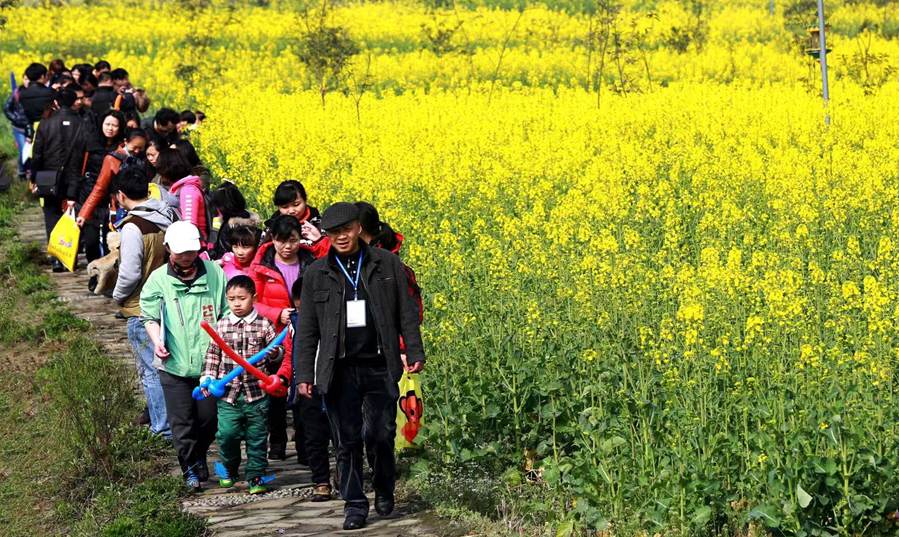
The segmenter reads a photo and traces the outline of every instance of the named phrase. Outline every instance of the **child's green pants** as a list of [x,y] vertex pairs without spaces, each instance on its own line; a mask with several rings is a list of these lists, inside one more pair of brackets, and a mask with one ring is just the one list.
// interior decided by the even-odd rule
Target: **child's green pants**
[[244,400],[244,394],[240,393],[234,405],[221,399],[218,400],[218,430],[216,436],[219,445],[221,461],[233,478],[241,462],[241,441],[246,440],[247,462],[244,475],[248,481],[257,477],[262,477],[266,474],[268,462],[267,455],[268,417],[269,400],[268,396],[248,404]]

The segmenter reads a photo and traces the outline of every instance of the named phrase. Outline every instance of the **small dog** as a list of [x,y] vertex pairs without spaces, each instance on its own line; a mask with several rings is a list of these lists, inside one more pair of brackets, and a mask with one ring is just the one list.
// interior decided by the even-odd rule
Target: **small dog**
[[90,279],[89,288],[92,293],[100,295],[111,293],[115,286],[118,275],[118,268],[120,237],[118,232],[110,232],[107,237],[107,243],[110,251],[107,255],[99,259],[92,261],[87,267],[87,273]]

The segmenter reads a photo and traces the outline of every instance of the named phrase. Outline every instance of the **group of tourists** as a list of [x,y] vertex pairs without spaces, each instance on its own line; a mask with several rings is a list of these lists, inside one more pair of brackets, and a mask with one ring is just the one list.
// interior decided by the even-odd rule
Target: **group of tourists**
[[[396,413],[401,375],[422,371],[425,359],[420,331],[422,305],[414,273],[397,257],[404,238],[381,220],[375,207],[363,201],[334,203],[322,213],[308,204],[308,194],[299,180],[283,180],[274,192],[272,217],[264,221],[250,210],[239,188],[226,180],[216,186],[189,139],[192,130],[203,121],[202,113],[161,108],[151,117],[141,118],[151,104],[145,90],[132,88],[126,71],[104,61],[67,68],[60,59],[48,65],[32,64],[4,107],[19,148],[19,175],[41,199],[48,236],[67,212],[81,228],[81,248],[89,262],[108,255],[107,236],[112,228],[119,233],[117,281],[111,295],[125,321],[147,403],[145,421],[153,432],[171,440],[187,486],[199,490],[210,478],[207,456],[212,441],[218,441],[221,465],[215,464],[220,486],[231,487],[239,477],[242,440],[247,448],[244,475],[252,494],[266,491],[268,460],[286,460],[288,410],[292,411],[298,464],[310,466],[314,488],[313,502],[332,498],[329,444],[336,450],[336,481],[345,504],[345,530],[365,526],[370,504],[363,488],[363,452],[368,460],[377,512],[386,517],[394,507]],[[237,357],[263,356],[256,364],[267,381],[244,371],[227,383],[217,399],[210,387],[237,368]],[[218,344],[202,326],[203,320],[221,337]],[[53,271],[66,270],[54,259]]]

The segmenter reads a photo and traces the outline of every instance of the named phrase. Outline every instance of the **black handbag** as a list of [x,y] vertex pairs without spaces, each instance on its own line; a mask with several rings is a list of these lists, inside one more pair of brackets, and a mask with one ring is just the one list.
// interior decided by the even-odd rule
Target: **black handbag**
[[79,125],[75,135],[67,151],[63,165],[59,171],[46,170],[36,172],[34,176],[35,190],[35,194],[41,197],[58,197],[61,191],[64,178],[65,170],[75,144],[78,140],[83,128],[83,123]]

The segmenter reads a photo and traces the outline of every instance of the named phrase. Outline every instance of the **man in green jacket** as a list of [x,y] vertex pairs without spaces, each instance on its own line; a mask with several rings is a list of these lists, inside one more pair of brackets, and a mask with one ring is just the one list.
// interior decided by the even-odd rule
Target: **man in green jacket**
[[152,273],[141,291],[141,319],[155,348],[155,365],[158,369],[174,444],[187,485],[197,490],[209,477],[206,455],[217,431],[215,400],[210,397],[197,402],[191,395],[198,384],[210,338],[200,325],[203,320],[214,326],[217,321],[231,312],[225,297],[227,280],[223,271],[216,263],[199,259],[200,232],[192,223],[181,221],[168,226],[164,236],[164,244],[170,256],[169,262]]

